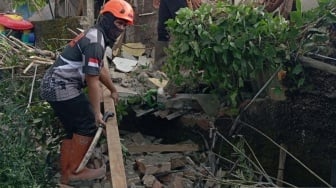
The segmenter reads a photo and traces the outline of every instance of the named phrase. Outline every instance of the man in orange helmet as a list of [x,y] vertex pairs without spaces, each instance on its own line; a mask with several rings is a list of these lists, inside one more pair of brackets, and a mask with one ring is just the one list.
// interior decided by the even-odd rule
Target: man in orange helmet
[[[104,66],[103,57],[107,46],[112,46],[121,33],[125,30],[126,26],[133,24],[134,11],[130,4],[123,0],[109,0],[102,8],[97,24],[87,30],[79,35],[70,42],[56,60],[54,64],[47,70],[41,82],[41,97],[49,102],[55,113],[63,125],[66,135],[61,144],[61,156],[60,160],[61,166],[61,178],[60,182],[64,187],[72,181],[79,180],[87,180],[98,179],[104,177],[106,172],[105,166],[98,169],[93,169],[85,168],[78,173],[74,173],[83,158],[89,147],[97,130],[97,124],[105,124],[100,109],[100,98],[101,94],[100,83],[104,84],[111,92],[111,96],[116,104],[118,100],[118,94],[116,89],[111,80],[108,68]],[[83,92],[83,88],[88,88],[88,97]]]

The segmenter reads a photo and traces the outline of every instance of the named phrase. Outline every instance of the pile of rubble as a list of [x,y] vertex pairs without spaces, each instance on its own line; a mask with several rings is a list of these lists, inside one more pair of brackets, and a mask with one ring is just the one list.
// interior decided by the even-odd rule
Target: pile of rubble
[[[204,162],[206,160],[206,153],[201,152],[198,145],[189,140],[182,143],[172,144],[161,144],[162,139],[144,135],[139,132],[134,133],[130,132],[121,131],[122,142],[123,146],[125,163],[125,169],[128,187],[133,188],[165,188],[163,187],[175,188],[215,187],[216,179],[221,178],[224,174],[223,172],[217,173],[217,177],[211,173],[209,169]],[[95,150],[87,166],[90,168],[98,168],[104,165],[109,166],[107,146],[106,142],[102,139],[99,146]],[[111,183],[110,174],[107,174],[104,180],[72,182],[71,186],[78,188],[88,187],[97,188],[110,188],[112,184]],[[59,173],[56,176],[56,182],[59,177]]]
[[220,102],[217,96],[211,94],[197,93],[192,94],[188,93],[184,93],[183,87],[177,86],[172,82],[170,82],[168,77],[164,72],[152,70],[153,61],[152,56],[147,54],[146,48],[142,44],[136,43],[132,43],[122,45],[119,56],[112,58],[112,54],[116,53],[107,51],[107,56],[110,57],[110,70],[112,79],[117,88],[120,98],[127,100],[128,97],[137,96],[142,98],[142,103],[137,105],[132,105],[132,108],[136,114],[136,117],[139,117],[150,114],[163,119],[171,120],[177,118],[184,117],[181,119],[186,119],[185,123],[189,125],[197,125],[205,129],[212,127],[213,119],[221,110]]

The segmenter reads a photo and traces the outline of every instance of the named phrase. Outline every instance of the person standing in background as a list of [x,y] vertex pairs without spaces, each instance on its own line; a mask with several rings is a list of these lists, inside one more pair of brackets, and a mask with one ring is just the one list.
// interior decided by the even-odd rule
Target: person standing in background
[[168,47],[169,42],[170,38],[169,34],[166,28],[166,24],[165,22],[169,19],[174,19],[176,16],[176,12],[181,8],[183,8],[188,7],[192,9],[196,9],[199,8],[202,2],[201,0],[153,0],[153,7],[157,9],[158,7],[158,16],[157,33],[158,37],[156,42],[155,45],[155,50],[154,61],[153,70],[160,70],[166,59],[166,54],[163,50]]

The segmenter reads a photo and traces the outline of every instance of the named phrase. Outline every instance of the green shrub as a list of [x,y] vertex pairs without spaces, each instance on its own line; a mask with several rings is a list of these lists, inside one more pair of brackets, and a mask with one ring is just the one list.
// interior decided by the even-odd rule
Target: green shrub
[[[26,109],[29,97],[31,80],[15,78],[11,79],[2,79],[0,83],[0,137],[0,177],[1,187],[52,187],[52,176],[51,165],[47,163],[47,157],[51,152],[55,152],[57,148],[53,148],[54,142],[52,135],[51,126],[55,123],[55,119],[47,107],[42,108],[41,106],[46,105],[42,101],[36,102],[33,107],[28,110]],[[35,87],[34,98],[38,99],[37,90]],[[11,77],[3,73],[3,78]]]
[[[236,6],[220,2],[216,4],[203,4],[198,10],[192,11],[188,8],[180,9],[175,20],[170,20],[167,22],[169,30],[173,37],[171,44],[168,49],[168,65],[165,67],[170,78],[178,83],[185,81],[190,85],[194,83],[204,83],[212,87],[212,90],[216,92],[220,91],[225,93],[225,98],[230,101],[232,106],[237,105],[237,97],[240,91],[245,85],[245,81],[252,80],[265,71],[273,70],[283,62],[289,60],[289,49],[287,46],[288,32],[288,23],[284,18],[264,12],[262,8],[257,8],[247,5]],[[180,70],[185,70],[189,70],[189,74],[181,74]]]

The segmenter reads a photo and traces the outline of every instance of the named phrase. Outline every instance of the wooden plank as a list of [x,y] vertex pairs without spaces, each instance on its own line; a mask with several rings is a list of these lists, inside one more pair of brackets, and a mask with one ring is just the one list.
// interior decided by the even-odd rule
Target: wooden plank
[[336,75],[336,66],[322,62],[322,61],[317,60],[307,57],[302,56],[298,59],[302,62],[303,66],[306,66],[318,69],[328,73]]
[[108,89],[104,88],[104,105],[105,111],[109,111],[114,113],[115,114],[113,118],[109,118],[106,123],[106,131],[108,148],[109,164],[110,164],[112,187],[115,188],[127,188],[127,182],[124,164],[122,151],[119,134],[118,125],[116,117],[116,113],[115,109],[114,102],[110,96],[110,93]]
[[7,67],[0,67],[0,70],[13,69],[19,66],[9,66]]
[[150,145],[130,145],[126,146],[128,150],[128,152],[133,153],[152,152],[183,152],[198,151],[199,149],[198,145],[194,144],[180,144],[170,145],[152,144],[154,145],[148,144]]

